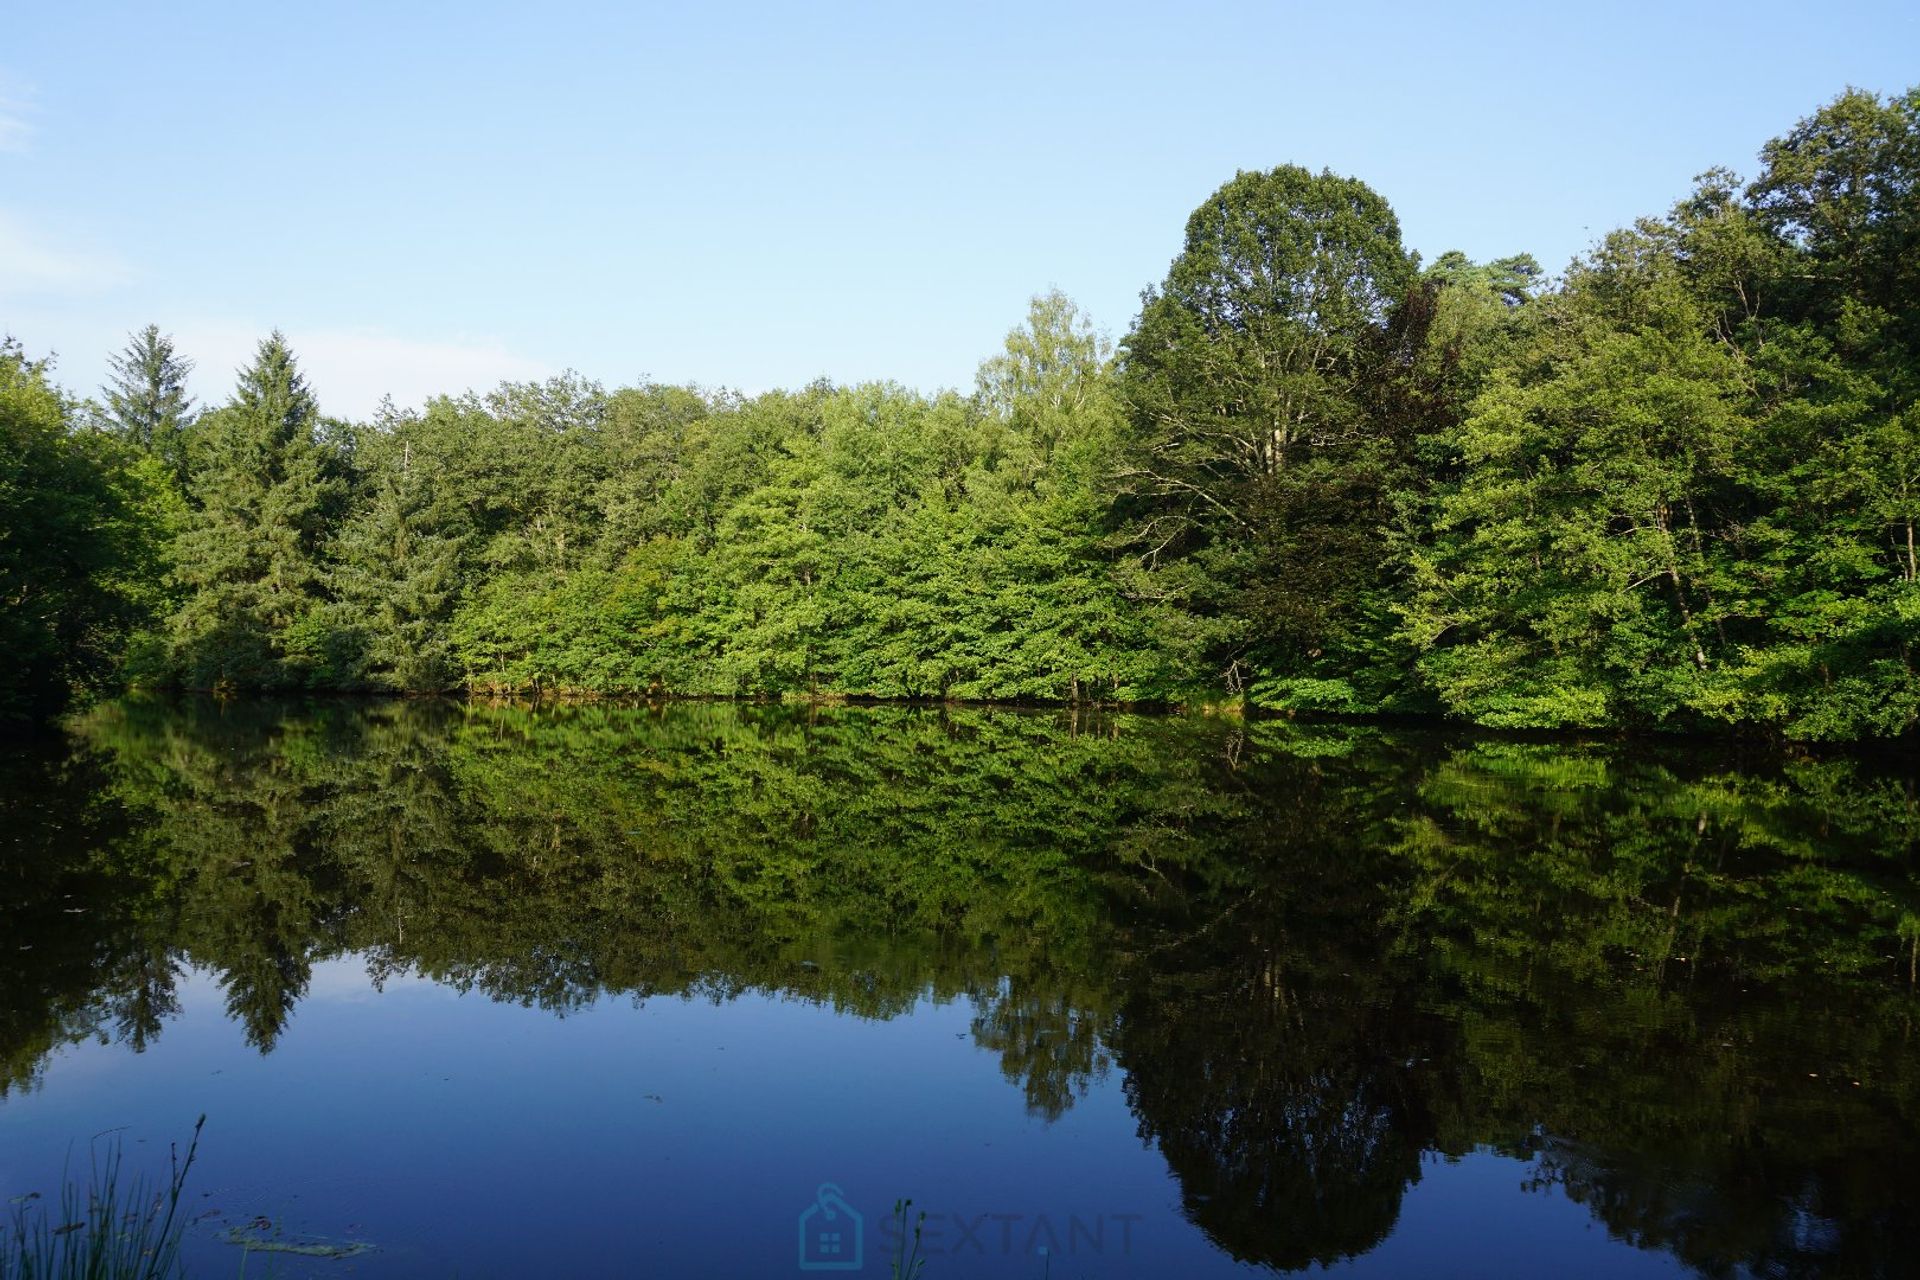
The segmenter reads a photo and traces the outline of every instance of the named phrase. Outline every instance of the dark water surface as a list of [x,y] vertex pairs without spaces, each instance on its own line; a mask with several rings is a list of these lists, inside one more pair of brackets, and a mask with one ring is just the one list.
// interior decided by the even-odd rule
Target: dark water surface
[[[1920,806],[1910,771],[1897,760],[1563,744],[1197,719],[879,709],[518,707],[347,703],[112,705],[75,724],[67,740],[7,748],[0,774],[0,1196],[58,1195],[63,1166],[114,1140],[147,1171],[207,1113],[187,1249],[195,1274],[298,1276],[801,1276],[800,1257],[886,1277],[896,1197],[925,1210],[925,1278],[1219,1276],[1307,1268],[1390,1276],[1906,1275],[1920,1262],[1920,1044],[1916,1043]],[[253,1254],[223,1238],[236,1227],[257,1241],[374,1247],[348,1260]]]

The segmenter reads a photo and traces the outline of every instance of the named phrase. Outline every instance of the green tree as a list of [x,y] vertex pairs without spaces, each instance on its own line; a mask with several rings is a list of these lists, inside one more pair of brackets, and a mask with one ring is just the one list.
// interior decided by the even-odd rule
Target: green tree
[[1920,86],[1886,99],[1852,88],[1762,149],[1763,172],[1748,189],[1748,200],[1763,223],[1806,252],[1814,269],[1803,274],[1797,284],[1832,320],[1849,300],[1900,314],[1906,322],[1902,336],[1908,343],[1920,339],[1914,327],[1920,294],[1920,204],[1913,193],[1920,188]]
[[1025,322],[1009,332],[1001,353],[982,362],[977,377],[977,395],[986,417],[1003,431],[988,441],[986,462],[1012,486],[1050,492],[1065,483],[1086,487],[1105,484],[1120,431],[1121,415],[1113,375],[1111,345],[1070,298],[1056,290],[1032,298]]
[[[1374,390],[1391,355],[1393,314],[1415,283],[1415,260],[1401,247],[1398,221],[1385,201],[1360,181],[1288,166],[1263,173],[1242,172],[1201,205],[1188,220],[1185,244],[1162,285],[1145,293],[1141,315],[1122,347],[1121,384],[1132,425],[1132,449],[1119,473],[1121,513],[1140,572],[1136,593],[1182,611],[1194,653],[1218,684],[1237,694],[1255,678],[1304,679],[1325,698],[1324,675],[1338,681],[1337,702],[1377,701],[1385,691],[1359,692],[1343,682],[1363,665],[1367,637],[1382,630],[1385,504],[1407,452],[1398,424],[1372,411]],[[1284,704],[1295,691],[1282,684],[1272,694]]]
[[142,451],[158,457],[176,477],[183,477],[186,464],[185,435],[194,420],[192,401],[185,388],[194,363],[177,354],[171,335],[163,335],[157,325],[150,324],[130,336],[124,350],[108,358],[112,376],[102,391],[106,401],[105,419],[111,430]]
[[346,523],[332,552],[336,563],[330,579],[338,604],[336,615],[358,641],[359,663],[353,678],[377,688],[402,691],[438,691],[456,682],[448,626],[458,594],[466,540],[457,526],[446,520],[436,498],[434,481],[403,446],[399,465],[381,475],[370,501]]
[[1796,737],[1837,738],[1901,735],[1920,723],[1920,581],[1916,581],[1914,471],[1920,436],[1920,215],[1913,193],[1920,176],[1920,89],[1886,100],[1856,90],[1844,94],[1762,149],[1763,171],[1746,192],[1746,218],[1771,244],[1753,271],[1766,304],[1751,308],[1737,339],[1754,364],[1756,411],[1765,423],[1762,445],[1748,456],[1750,484],[1768,500],[1749,525],[1751,592],[1768,625],[1745,662],[1753,717],[1777,723]]
[[1424,651],[1420,667],[1448,708],[1483,723],[1505,727],[1555,727],[1662,722],[1688,711],[1705,711],[1724,690],[1718,675],[1728,656],[1718,584],[1724,572],[1718,512],[1749,427],[1739,412],[1740,363],[1712,334],[1660,243],[1646,234],[1621,233],[1582,268],[1477,400],[1454,438],[1465,473],[1436,506],[1431,543],[1414,556],[1414,592],[1405,609],[1411,640]]
[[206,416],[200,429],[200,464],[191,484],[195,508],[181,537],[177,572],[185,597],[171,624],[172,642],[181,678],[193,688],[271,689],[305,686],[335,670],[343,657],[323,609],[326,580],[325,549],[345,491],[336,464],[316,438],[318,407],[284,338],[277,332],[260,343],[253,363],[241,372],[233,401]]
[[1920,445],[1913,248],[1920,226],[1910,195],[1920,152],[1920,97],[1880,98],[1849,91],[1762,149],[1763,174],[1744,189],[1730,172],[1710,171],[1672,212],[1611,236],[1499,346],[1463,423],[1440,433],[1442,473],[1422,529],[1407,539],[1415,586],[1403,610],[1424,673],[1448,708],[1484,723],[1509,726],[1745,726],[1814,739],[1901,735],[1920,722],[1920,552]]
[[0,340],[0,650],[7,658],[0,680],[0,725],[35,721],[60,708],[76,689],[100,687],[152,599],[153,552],[160,543],[159,499],[125,450],[109,436],[78,429],[76,407],[49,382],[47,362],[29,360],[16,340]]
[[846,527],[837,520],[835,475],[827,468],[817,433],[790,436],[767,481],[729,509],[719,526],[715,548],[708,559],[712,590],[702,619],[728,693],[815,693],[832,686],[831,617],[835,596],[833,579],[845,566],[844,548],[834,545]]

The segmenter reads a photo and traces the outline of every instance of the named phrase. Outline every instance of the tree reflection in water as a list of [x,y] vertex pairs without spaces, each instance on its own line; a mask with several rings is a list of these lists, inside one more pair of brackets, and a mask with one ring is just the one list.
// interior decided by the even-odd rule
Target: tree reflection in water
[[75,723],[69,742],[12,752],[0,765],[0,1096],[29,1087],[55,1047],[99,1035],[138,1051],[163,1033],[185,965],[212,970],[252,1044],[270,1053],[322,959],[356,954],[376,978],[404,972],[564,1015],[610,993],[713,999],[766,991],[874,1019],[900,1015],[925,994],[971,1002],[973,1032],[1040,1118],[1055,1119],[1109,1072],[1181,1184],[1185,1213],[1235,1258],[1289,1270],[1365,1253],[1388,1235],[1424,1160],[1486,1148],[1530,1159],[1537,1185],[1557,1185],[1615,1233],[1711,1273],[1862,1275],[1896,1272],[1920,1245],[1909,1203],[1920,1178],[1914,980],[1920,949],[1919,803],[1905,762],[1508,741],[1211,720],[885,708],[518,706],[430,703],[223,704],[112,704]]

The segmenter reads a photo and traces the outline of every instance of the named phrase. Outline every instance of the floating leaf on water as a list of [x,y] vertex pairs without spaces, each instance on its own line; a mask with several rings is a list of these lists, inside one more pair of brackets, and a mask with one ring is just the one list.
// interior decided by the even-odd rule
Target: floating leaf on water
[[289,1254],[298,1256],[336,1259],[354,1257],[373,1252],[376,1247],[370,1243],[362,1241],[333,1242],[322,1239],[286,1240],[263,1237],[249,1230],[236,1227],[221,1233],[219,1237],[223,1242],[239,1246],[250,1251]]

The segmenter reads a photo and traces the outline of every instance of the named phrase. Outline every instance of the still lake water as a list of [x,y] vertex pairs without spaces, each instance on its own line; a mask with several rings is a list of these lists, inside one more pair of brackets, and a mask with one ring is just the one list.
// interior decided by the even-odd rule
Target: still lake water
[[[1142,716],[678,704],[663,708],[189,702],[109,705],[56,741],[8,746],[0,773],[0,1196],[57,1195],[64,1169],[113,1141],[147,1171],[206,1114],[187,1248],[193,1274],[364,1277],[707,1276],[887,1275],[898,1197],[924,1211],[925,1278],[1234,1276],[1312,1268],[1363,1276],[1901,1275],[1920,1267],[1919,800],[1908,760],[1510,741],[1441,734]],[[351,1258],[243,1255],[233,1235],[261,1242],[373,1247]]]

